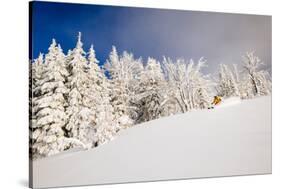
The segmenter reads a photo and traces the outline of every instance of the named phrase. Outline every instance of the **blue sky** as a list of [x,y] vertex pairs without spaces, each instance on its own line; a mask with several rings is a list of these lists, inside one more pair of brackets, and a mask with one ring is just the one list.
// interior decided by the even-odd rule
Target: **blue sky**
[[38,56],[39,52],[46,53],[53,37],[61,44],[65,53],[70,49],[75,47],[78,31],[82,32],[82,39],[85,51],[89,49],[91,44],[93,44],[98,58],[103,65],[111,50],[112,44],[116,46],[119,53],[126,50],[134,53],[135,57],[141,57],[146,61],[148,56],[162,60],[163,55],[173,58],[198,59],[202,56],[207,59],[208,65],[207,72],[215,72],[219,63],[232,64],[232,63],[241,64],[241,56],[247,51],[255,51],[258,56],[263,60],[267,69],[271,72],[271,16],[246,15],[240,14],[228,14],[204,12],[155,9],[92,5],[42,2],[33,2],[32,19],[33,55],[35,59]]

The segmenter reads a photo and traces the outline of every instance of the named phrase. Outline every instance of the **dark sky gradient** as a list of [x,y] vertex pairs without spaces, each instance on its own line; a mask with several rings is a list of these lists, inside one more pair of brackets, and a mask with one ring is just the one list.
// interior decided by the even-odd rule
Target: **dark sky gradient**
[[33,26],[33,54],[35,59],[38,56],[39,52],[46,53],[52,39],[55,38],[61,45],[65,53],[70,49],[75,47],[78,32],[82,31],[82,40],[84,44],[84,50],[87,51],[93,42],[98,58],[103,65],[111,49],[112,45],[116,46],[119,53],[126,50],[134,53],[135,57],[141,57],[146,61],[148,56],[162,60],[162,56],[167,56],[173,59],[182,57],[188,59],[192,58],[196,60],[202,56],[206,58],[208,62],[207,72],[214,72],[219,63],[223,63],[230,64],[235,63],[240,64],[242,55],[247,51],[254,51],[264,62],[271,73],[271,16],[263,16],[236,14],[228,14],[204,12],[185,11],[158,9],[136,8],[110,6],[41,2],[33,2],[32,18]]

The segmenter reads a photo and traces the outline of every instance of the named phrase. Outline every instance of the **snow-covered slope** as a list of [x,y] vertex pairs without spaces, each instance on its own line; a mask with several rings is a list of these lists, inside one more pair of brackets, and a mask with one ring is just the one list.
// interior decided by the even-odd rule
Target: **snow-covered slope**
[[216,108],[220,108],[229,106],[238,105],[240,102],[241,104],[241,99],[238,97],[231,97],[227,99],[223,99],[221,103],[216,106]]
[[60,154],[55,156],[34,161],[33,168],[33,183],[34,187],[45,187],[98,184],[144,181],[221,176],[227,176],[247,174],[264,174],[271,173],[271,97],[262,97],[252,100],[247,100],[232,105],[210,110],[202,110],[164,118],[145,123],[129,129],[120,133],[116,139],[102,146],[92,150]]

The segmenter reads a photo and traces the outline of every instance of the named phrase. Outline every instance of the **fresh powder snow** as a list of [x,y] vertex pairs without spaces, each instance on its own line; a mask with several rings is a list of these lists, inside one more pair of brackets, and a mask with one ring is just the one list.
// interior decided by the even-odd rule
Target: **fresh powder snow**
[[207,177],[243,175],[252,174],[270,174],[272,169],[271,154],[271,96],[266,96],[253,99],[240,101],[234,98],[227,100],[221,104],[220,108],[200,110],[167,117],[143,123],[129,129],[120,131],[114,140],[100,147],[88,150],[75,152],[66,152],[56,155],[33,161],[33,185],[35,188],[44,187],[54,187],[82,185],[148,181]]

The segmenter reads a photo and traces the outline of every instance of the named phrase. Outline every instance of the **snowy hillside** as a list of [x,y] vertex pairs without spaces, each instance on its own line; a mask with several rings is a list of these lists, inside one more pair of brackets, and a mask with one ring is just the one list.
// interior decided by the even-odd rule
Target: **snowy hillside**
[[114,183],[142,181],[221,176],[226,176],[250,174],[264,174],[271,173],[271,97],[267,96],[243,101],[227,106],[210,110],[200,110],[163,118],[141,124],[132,128],[122,131],[116,139],[100,147],[86,151],[65,153],[33,161],[33,187],[46,187]]
[[271,94],[271,75],[262,68],[263,63],[253,52],[247,53],[242,57],[243,66],[241,70],[234,64],[230,66],[221,63],[216,73],[208,74],[202,72],[207,65],[207,60],[202,57],[197,61],[178,58],[174,60],[164,56],[162,61],[148,56],[146,63],[141,57],[137,58],[129,51],[118,52],[116,47],[112,45],[112,50],[105,62],[101,62],[97,59],[93,44],[88,51],[84,51],[81,32],[78,33],[76,46],[65,54],[60,44],[53,39],[46,54],[40,53],[39,57],[31,61],[30,82],[30,152],[30,159],[38,159],[59,154],[68,150],[77,148],[90,149],[100,146],[114,139],[120,130],[125,130],[136,125],[160,118],[201,109],[207,109],[220,101],[220,96],[224,99],[235,96],[239,99],[250,99]]

